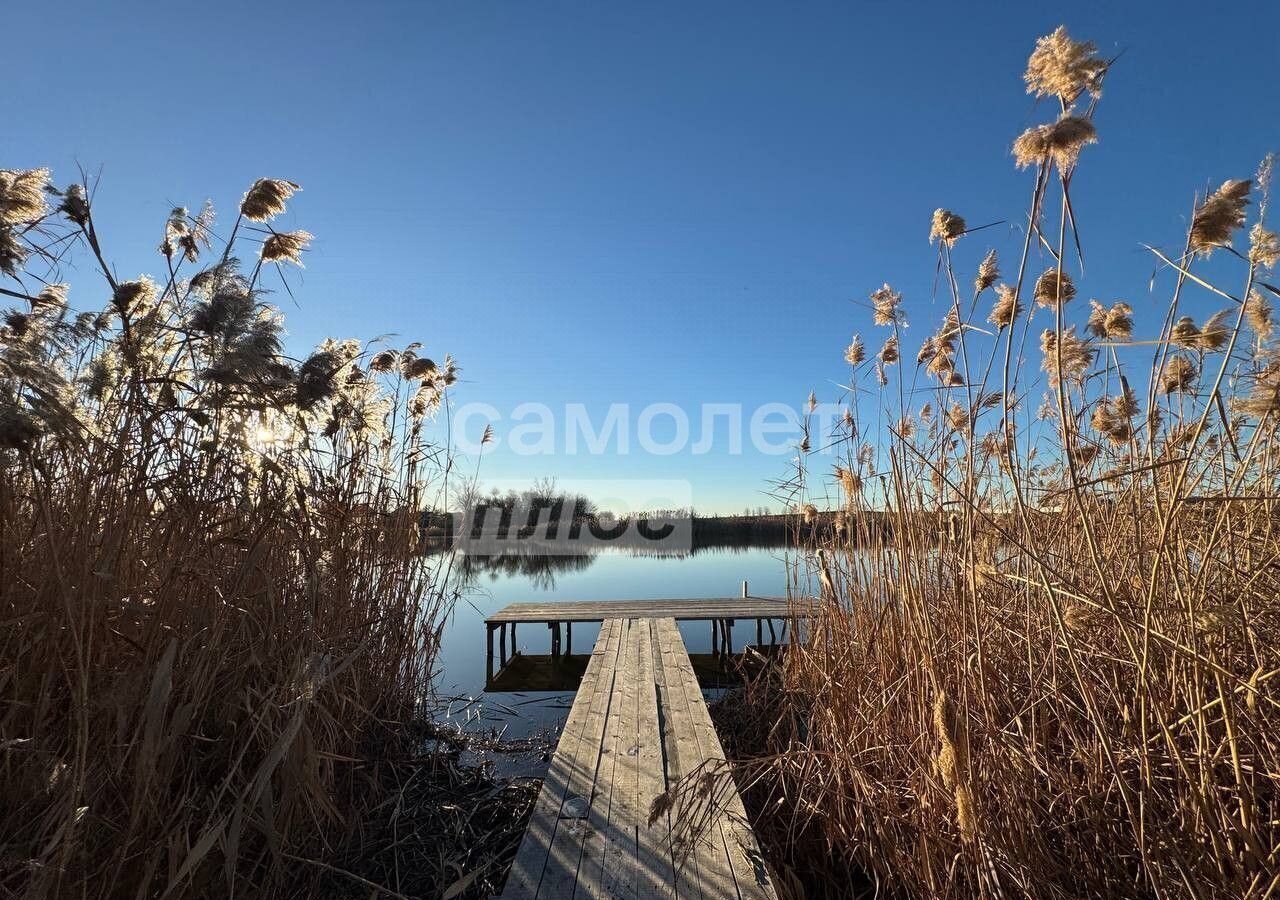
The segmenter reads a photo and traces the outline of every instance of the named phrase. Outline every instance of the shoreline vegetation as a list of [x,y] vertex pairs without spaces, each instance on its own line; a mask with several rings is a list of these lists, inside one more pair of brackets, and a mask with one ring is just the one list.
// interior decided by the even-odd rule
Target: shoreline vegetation
[[[176,210],[158,226],[160,280],[120,278],[110,263],[111,235],[100,232],[88,181],[59,188],[42,169],[0,172],[0,292],[10,303],[0,330],[0,885],[6,898],[434,896],[453,885],[475,897],[493,889],[494,861],[519,841],[518,812],[534,798],[527,786],[494,784],[485,771],[458,765],[458,750],[422,734],[442,624],[458,593],[455,572],[415,549],[415,521],[396,510],[432,508],[443,491],[450,453],[431,426],[458,371],[449,356],[435,363],[415,343],[399,349],[330,339],[302,360],[284,356],[282,315],[264,301],[265,279],[301,262],[311,235],[271,226],[299,188],[291,182],[262,178],[246,192],[227,231],[217,229],[212,208]],[[58,280],[76,264],[91,270],[74,288]]]
[[[592,498],[559,490],[555,478],[541,478],[527,490],[483,493],[476,482],[463,487],[449,513],[435,508],[417,514],[420,534],[429,550],[438,550],[466,544],[469,539],[482,538],[512,555],[535,554],[570,534],[598,540],[577,553],[571,542],[560,548],[566,555],[589,555],[597,550],[641,551],[651,547],[655,552],[682,555],[713,547],[784,546],[809,543],[823,536],[838,535],[851,539],[887,539],[898,516],[883,509],[865,508],[854,512],[846,508],[821,509],[809,503],[791,511],[772,513],[765,508],[733,514],[705,514],[691,508],[666,508],[620,512],[600,507]],[[946,510],[922,510],[915,513],[925,527],[951,531],[956,528],[955,514]],[[665,525],[680,529],[679,539],[665,545],[644,535],[661,532]],[[414,514],[405,510],[382,513],[385,520],[394,522]]]
[[[1275,897],[1280,889],[1280,484],[1280,365],[1272,313],[1280,240],[1269,226],[1272,157],[1252,180],[1231,180],[1196,196],[1189,227],[1175,248],[1151,247],[1156,304],[1126,301],[1123,286],[1091,283],[1080,274],[1092,211],[1073,206],[1073,188],[1106,132],[1094,119],[1113,63],[1060,29],[1036,43],[1024,77],[1028,90],[1053,111],[1013,142],[1014,161],[1026,176],[1029,202],[1012,265],[958,214],[939,208],[930,223],[945,314],[910,365],[901,295],[886,284],[869,297],[881,347],[872,355],[856,335],[845,353],[858,397],[835,440],[843,449],[834,473],[810,472],[805,452],[785,490],[796,509],[833,474],[853,522],[867,508],[889,509],[896,520],[883,542],[843,538],[802,542],[822,603],[805,641],[790,648],[784,662],[718,704],[717,721],[761,841],[784,883],[813,897],[880,893],[919,897]],[[943,540],[917,516],[943,510],[959,524],[953,540]],[[675,809],[696,810],[705,782],[696,777],[678,790]]]
[[[517,515],[501,527],[501,541],[509,542],[516,552],[538,553],[541,545],[553,543],[575,524],[581,534],[623,532],[618,538],[598,545],[602,550],[641,551],[654,542],[636,536],[626,527],[642,521],[653,530],[668,524],[682,526],[688,539],[683,545],[664,551],[660,545],[651,552],[684,555],[715,547],[794,546],[798,538],[805,541],[842,533],[853,539],[882,540],[890,536],[895,516],[882,511],[864,510],[855,518],[837,509],[787,514],[765,514],[710,516],[682,513],[636,514],[619,517],[593,514],[584,517]],[[425,545],[433,550],[464,544],[473,513],[456,513],[448,515],[423,514],[421,532]],[[954,528],[953,515],[932,511],[919,514],[922,527],[943,531]]]

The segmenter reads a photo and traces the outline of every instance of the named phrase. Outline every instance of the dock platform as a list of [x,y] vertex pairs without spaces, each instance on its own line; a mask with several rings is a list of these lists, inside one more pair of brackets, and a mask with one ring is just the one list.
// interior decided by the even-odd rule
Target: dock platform
[[551,656],[556,657],[572,653],[572,627],[574,623],[602,622],[614,618],[668,618],[678,621],[706,621],[712,624],[712,651],[719,655],[731,655],[733,651],[733,624],[735,620],[755,620],[757,645],[763,645],[765,624],[772,644],[781,638],[773,623],[781,622],[781,637],[785,638],[788,624],[795,615],[797,605],[811,602],[784,598],[747,596],[745,592],[742,597],[686,599],[577,601],[533,603],[513,603],[486,618],[487,678],[491,683],[494,672],[494,636],[498,637],[498,660],[500,669],[516,652],[516,625],[524,623],[545,624],[551,631]]
[[[649,822],[652,801],[701,766],[725,759],[673,615],[645,616],[632,614],[605,618],[504,890],[504,900],[576,898],[698,898],[702,900],[766,900],[777,896],[733,783],[717,791],[715,815],[692,837],[665,811]],[[780,615],[777,607],[760,607],[762,614]]]

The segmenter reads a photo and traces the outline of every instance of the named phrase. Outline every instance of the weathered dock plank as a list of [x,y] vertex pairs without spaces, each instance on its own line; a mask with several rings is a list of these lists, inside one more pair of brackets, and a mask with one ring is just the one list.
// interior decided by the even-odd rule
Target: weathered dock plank
[[[617,704],[610,717],[609,730],[602,753],[600,806],[607,804],[607,814],[601,814],[600,839],[585,878],[579,880],[574,896],[578,898],[608,897],[629,900],[635,896],[636,802],[638,791],[637,749],[638,727],[638,620],[624,620],[624,639],[615,686]],[[604,765],[606,755],[611,765]]]
[[638,778],[637,791],[638,816],[636,861],[637,879],[636,893],[639,900],[665,900],[676,897],[672,854],[670,846],[670,820],[665,815],[650,825],[648,819],[649,809],[654,799],[666,791],[670,775],[665,768],[662,720],[658,697],[655,658],[656,637],[653,633],[653,620],[639,619],[642,626],[639,637],[638,654],[639,677],[637,761]]
[[[736,787],[731,780],[717,780],[714,806],[718,809],[714,828],[718,828],[722,838],[724,851],[737,893],[724,896],[739,896],[743,900],[762,900],[776,896],[771,881]],[[691,726],[702,762],[708,764],[724,762],[725,756],[674,619],[655,620],[654,627],[664,648],[662,660],[669,682],[677,680],[682,684]],[[679,726],[682,732],[688,727],[682,721]],[[718,852],[712,855],[718,863],[721,858]]]
[[[665,683],[667,687],[664,737],[669,754],[679,758],[682,777],[693,773],[707,761],[695,724],[694,708],[706,706],[695,680],[691,688],[686,682],[685,672],[674,657],[686,654],[673,619],[655,621]],[[672,811],[674,858],[676,864],[696,868],[700,893],[709,900],[739,897],[718,817],[709,822],[694,823],[679,820],[688,810],[677,809]]]
[[[687,707],[680,683],[668,683],[666,668],[662,659],[663,647],[660,633],[654,632],[653,639],[654,673],[657,699],[664,712],[662,727],[666,775],[669,784],[676,784],[700,764],[701,758],[691,729],[676,727],[682,711]],[[703,891],[699,854],[678,841],[673,833],[668,842],[671,846],[675,891],[680,900],[701,900],[713,897],[712,893]],[[668,811],[661,816],[661,822],[670,834],[673,830],[672,814]]]
[[[531,900],[539,896],[558,896],[549,892],[554,881],[567,882],[571,889],[576,877],[579,859],[572,857],[575,839],[580,856],[585,829],[566,807],[568,803],[588,802],[594,783],[600,745],[621,642],[622,620],[611,620],[602,629],[543,784],[522,843],[508,876],[503,896],[512,900]],[[547,882],[547,892],[539,894],[544,878]]]

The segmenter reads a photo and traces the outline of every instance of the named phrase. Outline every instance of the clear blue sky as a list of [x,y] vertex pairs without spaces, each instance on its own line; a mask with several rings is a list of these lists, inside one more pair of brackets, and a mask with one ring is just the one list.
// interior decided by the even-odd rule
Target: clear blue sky
[[[246,185],[262,174],[303,184],[284,223],[318,235],[304,271],[293,283],[300,309],[282,295],[295,353],[327,335],[421,339],[432,356],[452,351],[465,369],[457,401],[484,401],[507,413],[520,402],[584,403],[600,417],[610,402],[681,404],[696,421],[700,403],[802,402],[810,389],[835,400],[849,334],[871,331],[869,311],[856,303],[886,279],[907,294],[911,355],[938,311],[927,225],[934,207],[949,206],[974,223],[1021,217],[1031,176],[1015,171],[1007,148],[1015,135],[1048,115],[1025,94],[1020,76],[1035,39],[1061,23],[1108,54],[1124,49],[1098,114],[1101,144],[1088,150],[1075,186],[1090,269],[1081,295],[1160,305],[1147,289],[1153,263],[1137,242],[1177,242],[1195,190],[1230,177],[1250,177],[1263,153],[1280,146],[1276,98],[1280,3],[1003,5],[505,2],[163,4],[48,1],[6,8],[0,167],[51,166],[59,183],[73,180],[77,162],[104,173],[98,204],[111,255],[124,275],[159,270],[156,246],[168,207],[214,200],[227,221]],[[484,462],[482,478],[566,476],[691,478],[700,508],[732,510],[759,503],[768,478],[785,474],[785,456],[728,455],[722,445],[709,454],[518,457],[501,448]],[[1005,226],[961,244],[969,269],[991,243],[1012,256],[1017,238]]]

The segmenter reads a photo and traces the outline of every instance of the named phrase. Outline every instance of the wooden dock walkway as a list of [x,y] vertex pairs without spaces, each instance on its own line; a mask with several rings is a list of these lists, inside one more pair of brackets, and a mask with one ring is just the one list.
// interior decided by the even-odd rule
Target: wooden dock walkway
[[655,617],[629,615],[605,619],[503,893],[507,900],[578,898],[696,898],[700,900],[763,900],[777,896],[733,784],[718,794],[716,814],[690,847],[687,833],[665,812],[649,824],[651,802],[701,765],[725,758],[673,615]]

